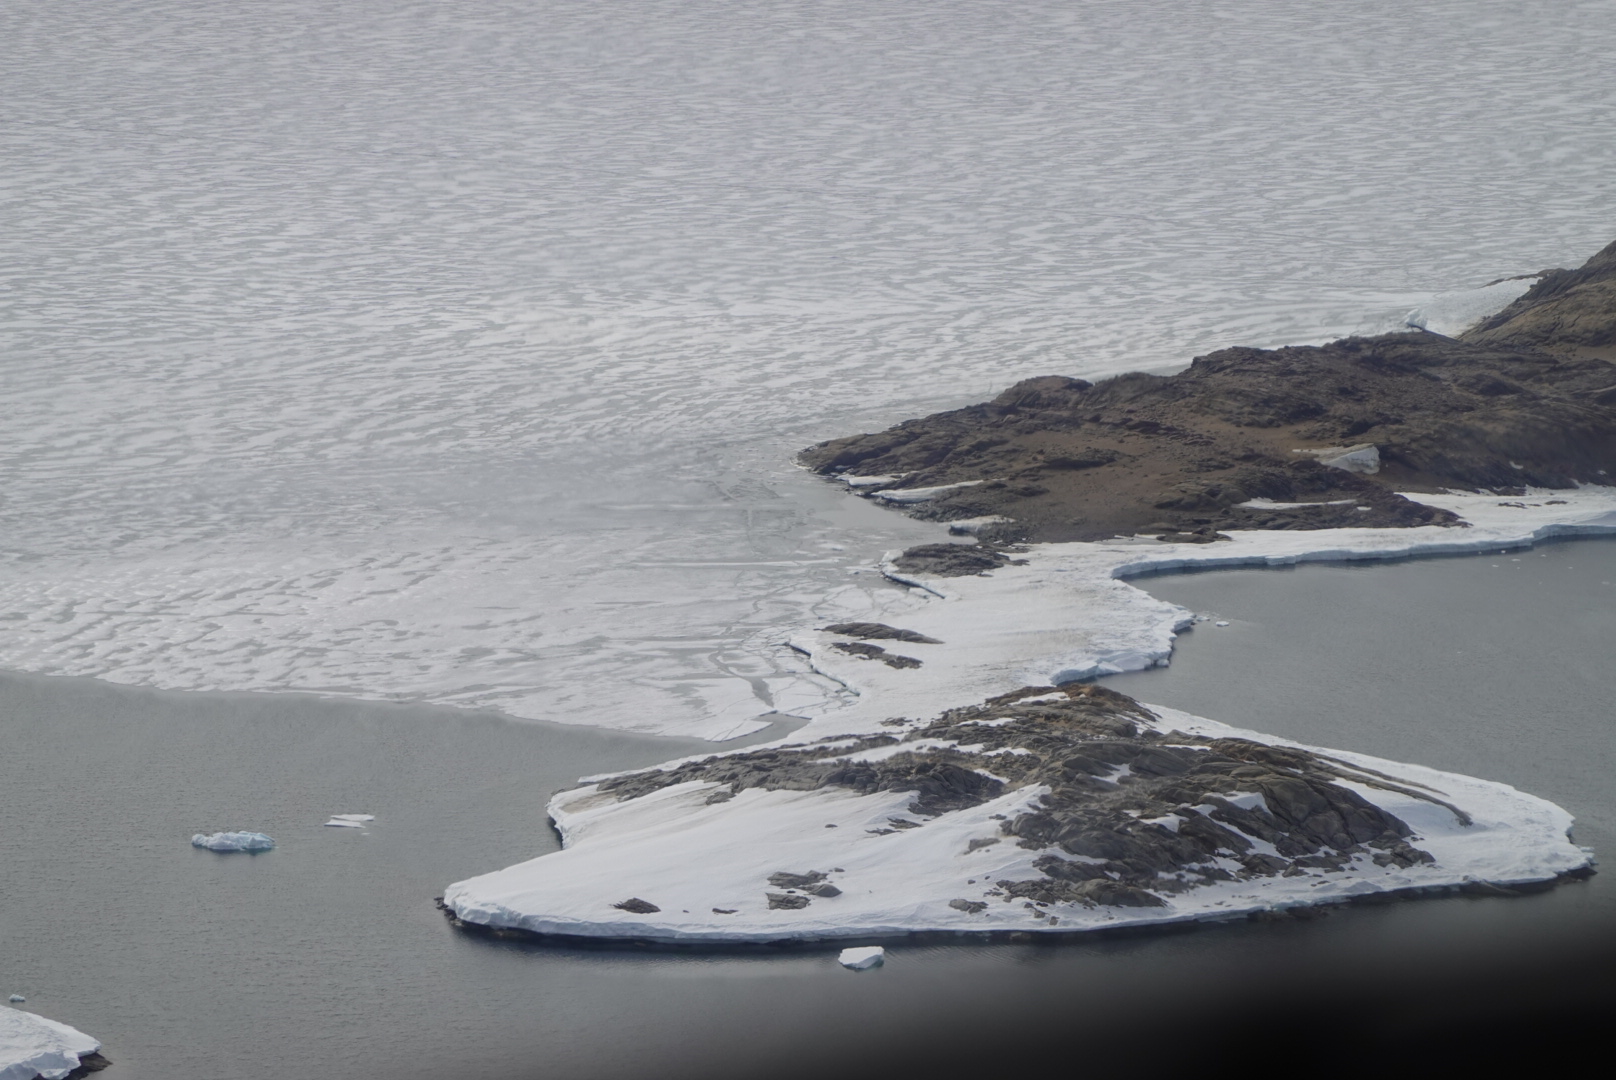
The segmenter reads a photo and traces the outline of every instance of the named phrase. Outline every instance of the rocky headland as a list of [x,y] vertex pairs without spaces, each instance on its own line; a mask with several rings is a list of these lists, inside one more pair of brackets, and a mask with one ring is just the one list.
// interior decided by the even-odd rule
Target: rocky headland
[[1172,376],[1129,374],[1095,383],[1056,375],[1023,380],[989,402],[902,423],[883,432],[834,439],[803,451],[801,461],[822,475],[860,478],[855,490],[923,519],[957,523],[986,540],[1082,541],[1145,533],[1177,541],[1210,541],[1226,530],[1282,530],[1458,524],[1453,516],[1400,494],[1458,489],[1516,495],[1525,487],[1564,489],[1580,483],[1609,484],[1616,463],[1616,243],[1578,269],[1545,271],[1523,297],[1454,340],[1423,330],[1272,350],[1230,348],[1195,358],[1187,369]]

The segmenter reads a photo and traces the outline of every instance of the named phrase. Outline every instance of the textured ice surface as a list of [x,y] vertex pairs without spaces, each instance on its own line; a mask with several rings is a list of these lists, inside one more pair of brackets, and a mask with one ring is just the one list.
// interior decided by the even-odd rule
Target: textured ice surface
[[81,1057],[100,1049],[98,1041],[67,1025],[17,1009],[0,1009],[0,1080],[34,1080],[37,1076],[49,1080],[62,1080],[79,1066]]
[[854,947],[841,950],[837,960],[841,965],[852,970],[866,970],[884,964],[884,948],[880,946],[869,946],[867,947]]
[[[910,818],[911,791],[864,795],[837,786],[808,791],[747,789],[710,803],[718,783],[692,780],[625,801],[590,784],[555,796],[549,810],[563,838],[564,850],[449,886],[444,900],[463,920],[544,933],[699,941],[843,938],[927,930],[1050,931],[1047,916],[989,893],[991,882],[1037,877],[1034,852],[1006,843],[983,846],[971,841],[999,837],[999,822],[1023,812],[1048,789],[1022,786],[975,807],[940,814],[914,829],[883,828],[895,814]],[[852,706],[820,716],[790,736],[790,742],[883,730],[883,721],[899,715],[926,719],[1013,689],[1147,667],[1167,660],[1174,634],[1194,617],[1120,580],[1126,576],[1194,566],[1287,565],[1309,560],[1376,559],[1520,547],[1551,535],[1616,534],[1616,487],[1586,487],[1573,492],[1531,492],[1517,499],[1472,495],[1420,496],[1459,514],[1470,526],[1233,533],[1230,542],[1176,545],[1153,540],[1035,545],[1025,560],[978,577],[915,579],[926,588],[880,610],[883,621],[939,640],[903,647],[924,662],[920,668],[892,668],[831,649],[835,634],[804,634],[795,641],[814,665],[858,694]],[[1542,881],[1587,864],[1589,855],[1569,840],[1570,815],[1553,804],[1504,784],[1331,749],[1329,755],[1415,787],[1432,789],[1471,817],[1469,822],[1400,793],[1353,785],[1354,791],[1412,825],[1434,862],[1402,869],[1361,860],[1345,870],[1217,883],[1167,897],[1162,908],[1062,907],[1058,932],[1214,918],[1395,890],[1458,886],[1474,879],[1502,884]],[[832,871],[839,896],[792,910],[765,902],[772,872]],[[1155,706],[1157,730],[1303,745]],[[629,913],[610,907],[629,894],[659,906],[657,913]],[[902,742],[857,754],[866,758],[921,746]]]
[[193,835],[191,842],[193,846],[207,849],[218,852],[258,852],[272,850],[276,842],[265,834],[253,832],[241,831]]
[[0,241],[0,465],[0,666],[186,689],[285,689],[497,707],[519,715],[706,736],[742,734],[759,712],[816,709],[837,692],[776,643],[821,616],[818,600],[883,549],[940,536],[939,529],[842,502],[787,463],[796,447],[992,393],[1022,376],[1160,367],[1224,345],[1296,343],[1401,326],[1431,296],[1582,259],[1607,241],[1616,142],[1606,137],[1616,5],[1473,0],[1306,5],[1284,2],[846,4],[366,0],[259,5],[157,0],[133,5],[10,4],[2,15]]

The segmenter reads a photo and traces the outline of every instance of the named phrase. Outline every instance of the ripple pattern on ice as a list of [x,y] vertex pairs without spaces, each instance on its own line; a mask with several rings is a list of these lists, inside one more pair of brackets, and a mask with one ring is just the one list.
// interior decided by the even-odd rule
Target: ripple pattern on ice
[[1228,343],[1279,344],[1395,327],[1428,296],[1583,258],[1607,239],[1616,147],[1605,135],[1616,5],[1443,0],[1421,5],[986,3],[791,4],[422,2],[222,7],[197,0],[156,0],[79,17],[70,5],[15,6],[0,17],[9,57],[0,76],[1,234],[0,665],[186,688],[299,689],[495,706],[523,715],[711,735],[742,732],[757,712],[811,708],[831,690],[775,646],[853,566],[931,531],[839,506],[784,462],[803,443],[974,398],[1029,374],[1155,368]]

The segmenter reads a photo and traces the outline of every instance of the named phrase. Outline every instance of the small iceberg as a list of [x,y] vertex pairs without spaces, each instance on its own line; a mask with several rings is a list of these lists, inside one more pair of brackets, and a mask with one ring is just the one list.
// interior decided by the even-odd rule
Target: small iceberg
[[244,832],[222,832],[211,834],[195,834],[191,840],[193,846],[219,852],[258,852],[272,850],[276,842],[266,834],[242,831]]
[[324,827],[349,828],[363,828],[366,823],[376,820],[373,814],[334,814],[324,823]]
[[838,961],[841,965],[851,970],[860,971],[880,966],[884,963],[884,948],[879,946],[849,948],[841,950]]
[[0,1010],[0,1080],[64,1080],[100,1049],[99,1041],[69,1026],[17,1009]]

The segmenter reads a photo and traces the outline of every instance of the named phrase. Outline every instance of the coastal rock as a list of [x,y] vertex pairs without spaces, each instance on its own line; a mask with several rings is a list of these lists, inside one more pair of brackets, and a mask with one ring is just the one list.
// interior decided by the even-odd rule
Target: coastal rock
[[1011,561],[1009,555],[995,549],[967,544],[940,543],[915,546],[907,550],[895,560],[894,564],[899,570],[909,573],[951,577],[981,574],[1007,564]]
[[1501,311],[1460,335],[1464,341],[1536,349],[1572,356],[1590,356],[1616,361],[1616,243],[1610,244],[1578,269],[1545,271],[1529,291]]
[[[1272,350],[1230,348],[1195,358],[1188,369],[1171,376],[1129,374],[1095,383],[1051,375],[1025,380],[986,403],[910,421],[880,433],[834,439],[801,452],[803,464],[828,476],[853,471],[891,475],[885,500],[915,517],[944,522],[1008,517],[1013,524],[976,533],[985,542],[1095,540],[1147,532],[1194,538],[1240,529],[1284,530],[1456,524],[1454,516],[1398,494],[1462,489],[1501,492],[1607,482],[1616,465],[1616,244],[1576,270],[1547,272],[1525,295],[1457,340],[1422,331]],[[967,547],[952,553],[927,544],[906,554],[898,568],[946,576],[991,572],[997,552]],[[938,492],[923,502],[896,499],[909,488]]]

